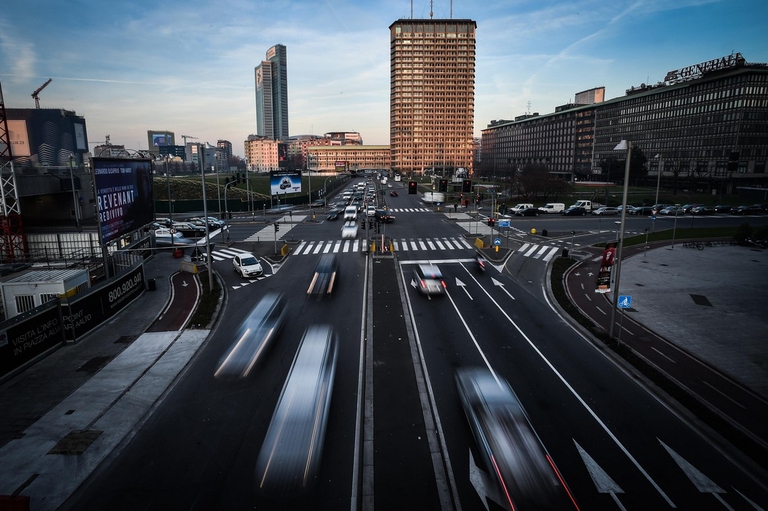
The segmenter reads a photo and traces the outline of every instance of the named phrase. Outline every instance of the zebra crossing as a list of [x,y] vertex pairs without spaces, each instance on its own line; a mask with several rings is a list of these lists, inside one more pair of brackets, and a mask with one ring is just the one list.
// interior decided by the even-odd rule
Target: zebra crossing
[[518,254],[535,259],[540,259],[543,261],[547,262],[553,258],[556,253],[560,250],[560,247],[555,246],[541,245],[529,243],[525,243],[515,252]]
[[234,258],[236,255],[241,254],[249,253],[248,251],[242,250],[236,248],[230,247],[218,249],[212,251],[212,258],[214,262],[216,262]]
[[393,213],[415,213],[426,212],[430,212],[433,210],[426,208],[422,207],[418,208],[419,207],[415,208],[390,208],[389,211]]

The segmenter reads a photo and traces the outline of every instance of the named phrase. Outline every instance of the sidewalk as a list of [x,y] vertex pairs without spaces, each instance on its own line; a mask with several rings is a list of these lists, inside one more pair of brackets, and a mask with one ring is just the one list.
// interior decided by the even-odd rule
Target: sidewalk
[[146,292],[113,318],[72,345],[66,345],[0,385],[0,488],[0,495],[24,495],[30,497],[32,510],[53,510],[60,506],[66,499],[134,428],[154,405],[189,361],[208,335],[208,330],[182,330],[174,332],[147,332],[148,327],[157,319],[171,299],[171,275],[181,270],[181,259],[176,259],[168,252],[160,252],[145,263],[146,279],[155,279],[156,290]]

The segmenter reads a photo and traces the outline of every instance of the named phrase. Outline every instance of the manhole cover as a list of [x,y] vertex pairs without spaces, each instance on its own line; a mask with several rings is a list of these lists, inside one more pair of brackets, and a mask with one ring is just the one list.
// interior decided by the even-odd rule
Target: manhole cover
[[693,300],[695,304],[705,306],[712,307],[712,305],[710,301],[703,295],[694,294],[690,294],[690,295]]
[[49,454],[81,455],[103,432],[98,430],[73,430],[57,443],[48,453]]

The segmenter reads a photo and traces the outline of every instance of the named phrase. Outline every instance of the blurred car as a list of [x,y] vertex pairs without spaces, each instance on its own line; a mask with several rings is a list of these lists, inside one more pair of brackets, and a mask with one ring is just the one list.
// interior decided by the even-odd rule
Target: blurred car
[[683,214],[682,208],[677,206],[668,206],[658,211],[658,214],[668,216],[673,216],[677,215],[679,216]]
[[690,213],[693,215],[709,215],[714,214],[714,207],[710,206],[696,206],[692,208],[691,207]]
[[314,275],[307,290],[307,295],[331,295],[338,276],[338,264],[336,254],[322,254],[317,264],[315,270]]
[[327,213],[327,219],[330,220],[336,220],[342,212],[341,210],[334,208],[330,209]]
[[630,215],[651,215],[653,211],[653,206],[635,206],[633,207],[629,207],[627,211]]
[[730,213],[732,206],[730,205],[725,205],[719,204],[721,205],[716,205],[714,208],[715,213]]
[[376,208],[373,206],[368,206],[366,209],[366,216],[371,217],[375,216],[376,212]]
[[680,209],[683,214],[687,214],[692,212],[691,211],[692,209],[698,206],[698,204],[686,204],[682,206],[681,205]]
[[163,227],[157,229],[154,231],[155,239],[155,246],[160,247],[180,246],[189,245],[194,245],[195,241],[186,237],[181,233],[174,230]]
[[391,190],[389,194],[389,195],[393,197],[397,197],[398,196],[398,192],[394,190]]
[[438,267],[432,264],[418,264],[413,271],[413,277],[416,288],[422,295],[442,295],[446,293],[446,284]]
[[156,223],[163,227],[170,227],[172,224],[172,220],[169,218],[163,217],[159,217],[155,219]]
[[235,337],[235,341],[222,357],[214,374],[215,377],[247,377],[260,360],[262,360],[265,354],[284,325],[287,315],[287,300],[282,293],[267,293],[250,312],[241,325]]
[[244,253],[233,256],[232,263],[234,271],[244,278],[251,278],[263,275],[263,268],[259,261],[253,254],[247,253]]
[[514,215],[517,216],[539,216],[540,212],[538,208],[530,207],[522,209],[515,211]]
[[181,232],[185,237],[194,238],[200,237],[204,236],[205,232],[205,225],[197,225],[187,222],[178,222],[174,221],[171,226],[171,230],[175,230],[177,232]]
[[353,221],[346,221],[341,230],[341,235],[342,239],[355,239],[357,235],[358,229],[357,224]]
[[486,368],[461,368],[456,371],[455,380],[460,400],[484,466],[496,486],[495,498],[504,509],[578,509],[569,492],[563,485],[556,469],[533,427],[522,405],[507,382]]
[[737,207],[732,208],[731,213],[738,215],[745,215],[762,214],[762,208],[758,205],[742,205]]
[[617,215],[621,212],[617,207],[602,206],[591,212],[594,215],[600,215],[604,216],[613,215]]
[[356,220],[357,216],[357,206],[353,205],[350,205],[345,208],[344,213],[344,220],[352,220],[352,221]]
[[391,223],[395,221],[395,217],[390,214],[389,210],[379,209],[374,213],[376,218],[383,223]]
[[583,216],[587,214],[587,210],[585,208],[577,206],[571,206],[563,211],[561,214],[565,216]]
[[255,483],[258,492],[273,498],[294,497],[309,491],[317,480],[322,454],[334,383],[338,354],[338,339],[330,325],[313,325],[305,331],[283,387],[256,462]]

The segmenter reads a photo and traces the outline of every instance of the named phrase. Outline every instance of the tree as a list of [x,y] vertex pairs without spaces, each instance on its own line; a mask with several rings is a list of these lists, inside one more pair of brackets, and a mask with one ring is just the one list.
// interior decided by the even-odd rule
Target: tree
[[547,187],[547,183],[550,177],[549,171],[546,166],[537,164],[530,164],[525,166],[519,174],[518,179],[518,193],[522,199],[527,200],[537,197],[541,193],[546,193]]
[[648,160],[643,151],[638,146],[633,146],[632,148],[630,160],[630,183],[636,185],[645,178],[647,177],[648,171],[646,164]]
[[600,165],[602,172],[603,180],[607,182],[612,182],[618,178],[618,176],[623,175],[624,169],[624,160],[619,160],[611,155],[610,157],[600,161]]

